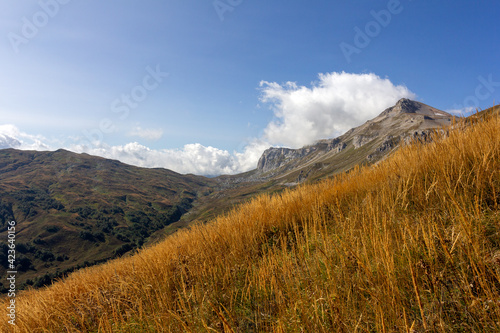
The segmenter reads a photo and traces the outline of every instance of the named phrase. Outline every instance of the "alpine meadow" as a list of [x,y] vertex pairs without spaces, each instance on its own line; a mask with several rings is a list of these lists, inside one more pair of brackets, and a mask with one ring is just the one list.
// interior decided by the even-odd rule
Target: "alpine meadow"
[[445,131],[435,132],[432,142],[425,144],[416,142],[401,148],[384,161],[370,167],[356,167],[347,172],[315,184],[304,185],[272,195],[261,195],[210,222],[179,231],[157,245],[139,251],[132,256],[78,271],[47,288],[23,292],[17,299],[19,316],[16,332],[382,332],[497,332],[500,328],[500,119],[496,107],[460,121]]
[[500,131],[499,0],[469,1],[360,0],[356,1],[136,0],[89,1],[40,0],[32,1],[0,1],[0,313],[0,333],[500,333]]

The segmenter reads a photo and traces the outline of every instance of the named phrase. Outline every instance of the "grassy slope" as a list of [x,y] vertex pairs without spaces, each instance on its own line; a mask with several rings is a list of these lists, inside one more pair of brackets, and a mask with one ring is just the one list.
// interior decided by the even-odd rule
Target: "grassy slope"
[[[7,218],[17,220],[17,243],[28,244],[32,251],[17,254],[30,260],[33,266],[20,274],[18,282],[19,287],[25,282],[31,280],[36,284],[45,282],[44,277],[75,268],[84,264],[108,259],[114,257],[115,251],[126,244],[136,244],[131,246],[140,246],[143,241],[148,241],[149,234],[161,227],[149,226],[140,236],[138,227],[153,216],[167,216],[184,198],[188,202],[203,194],[213,181],[203,177],[184,175],[162,169],[145,169],[126,165],[120,162],[82,154],[76,154],[61,150],[54,152],[34,152],[8,149],[0,151],[0,202],[4,206],[11,206],[13,215]],[[136,223],[131,221],[130,215],[140,211],[149,216]],[[5,243],[7,239],[6,227],[0,223],[0,243]],[[98,239],[83,239],[79,236],[84,232],[100,235]],[[40,251],[54,256],[41,259]],[[6,269],[0,266],[0,274],[4,277]],[[172,214],[172,221],[177,220],[179,213]]]
[[[208,224],[178,232],[164,242],[129,257],[77,272],[62,282],[43,290],[27,292],[17,297],[18,332],[161,332],[250,332],[255,331],[356,332],[422,332],[426,330],[444,332],[496,332],[500,330],[500,216],[500,118],[493,117],[469,127],[457,126],[448,137],[424,146],[418,145],[400,149],[390,158],[370,168],[356,168],[347,174],[313,185],[304,186],[273,196],[261,196]],[[9,325],[2,323],[1,330],[8,331]]]

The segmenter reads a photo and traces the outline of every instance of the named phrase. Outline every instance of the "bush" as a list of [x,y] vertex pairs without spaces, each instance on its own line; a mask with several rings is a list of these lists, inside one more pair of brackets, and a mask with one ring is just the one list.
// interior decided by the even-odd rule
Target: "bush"
[[40,238],[37,238],[33,240],[33,243],[39,245],[45,245],[46,243],[45,241]]
[[101,242],[105,242],[105,234],[102,232],[92,233],[93,239],[94,239]]
[[115,256],[121,256],[127,252],[133,249],[133,246],[130,244],[128,243],[123,245],[114,251]]
[[79,237],[83,239],[83,240],[94,241],[94,237],[92,233],[88,231],[84,230],[86,231],[82,231],[79,233]]
[[28,244],[22,243],[17,243],[16,248],[16,250],[20,253],[27,254],[25,253],[31,252],[35,249],[34,248]]
[[58,255],[56,258],[57,261],[62,262],[65,260],[67,260],[70,258],[66,255]]
[[38,250],[36,254],[35,255],[36,258],[38,258],[44,262],[51,262],[55,260],[55,256],[52,252],[43,250]]
[[48,232],[55,233],[59,231],[60,229],[60,227],[52,225],[50,226],[46,226],[46,228],[45,228]]
[[120,233],[117,233],[115,237],[119,240],[123,242],[128,242],[126,243],[130,242],[130,239],[126,236]]
[[16,261],[17,263],[16,270],[24,272],[34,268],[34,267],[31,260],[27,257],[21,255],[16,258],[17,259]]
[[36,288],[40,288],[51,284],[55,275],[51,274],[48,273],[44,275],[35,279],[36,280],[32,281],[34,287]]
[[8,221],[15,220],[14,217],[14,215],[12,209],[12,205],[13,204],[9,203],[0,202],[0,226],[1,226],[5,225]]

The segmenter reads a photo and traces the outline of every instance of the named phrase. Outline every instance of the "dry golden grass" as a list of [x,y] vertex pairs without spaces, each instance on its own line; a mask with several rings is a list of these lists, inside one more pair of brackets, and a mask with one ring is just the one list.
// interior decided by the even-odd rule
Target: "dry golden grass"
[[[46,289],[27,292],[17,298],[17,332],[425,332],[500,332],[500,130],[500,120],[497,116],[478,121],[472,126],[459,125],[445,138],[437,138],[432,144],[403,147],[387,160],[369,168],[357,168],[348,173],[317,184],[304,186],[271,197],[261,196],[209,224],[196,226],[171,236],[164,242],[130,257],[78,272]],[[5,323],[0,329],[7,332],[12,329]]]

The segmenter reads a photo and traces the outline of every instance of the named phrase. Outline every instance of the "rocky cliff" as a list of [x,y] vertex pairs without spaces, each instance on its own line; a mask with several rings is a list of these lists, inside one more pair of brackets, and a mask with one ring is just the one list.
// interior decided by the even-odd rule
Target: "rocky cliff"
[[270,148],[265,151],[258,162],[257,173],[264,177],[281,178],[285,181],[292,183],[300,182],[306,179],[319,177],[346,170],[357,164],[364,163],[372,163],[383,158],[402,143],[414,140],[426,141],[435,130],[451,124],[453,116],[445,112],[419,102],[401,98],[394,106],[383,111],[380,115],[360,126],[352,129],[338,138],[321,140],[314,144],[299,149],[279,148]]

